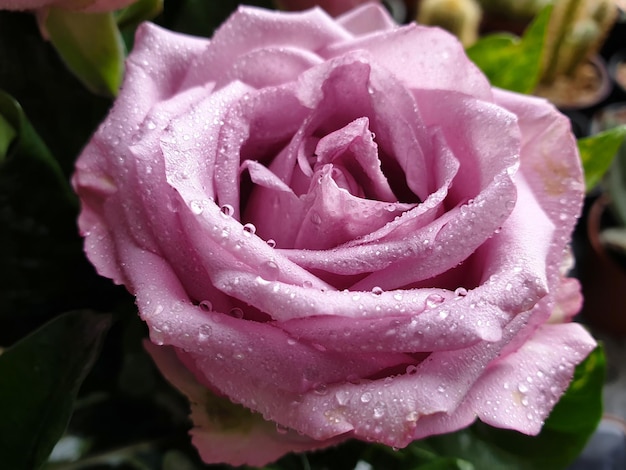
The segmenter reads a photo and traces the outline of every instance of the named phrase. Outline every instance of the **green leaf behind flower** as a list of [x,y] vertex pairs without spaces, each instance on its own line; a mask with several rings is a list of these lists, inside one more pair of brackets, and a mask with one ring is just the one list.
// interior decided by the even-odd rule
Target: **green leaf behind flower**
[[140,23],[154,18],[163,10],[163,0],[138,0],[124,8],[114,13],[117,24],[121,28],[134,28]]
[[525,32],[522,38],[509,34],[494,34],[485,36],[468,49],[467,53],[470,58],[486,75],[493,86],[521,93],[528,94],[532,93],[536,86],[540,77],[543,51],[551,7],[546,7],[537,16]]
[[52,43],[68,67],[81,81],[90,90],[95,93],[107,96],[116,96],[121,83],[123,72],[125,55],[124,44],[116,22],[113,13],[83,13],[52,7],[48,13],[44,25]]
[[626,137],[626,126],[619,126],[588,137],[584,138],[578,140],[578,146],[583,166],[585,177],[585,182],[587,191],[592,190],[600,181],[608,169],[609,169],[618,150],[623,143]]
[[[57,161],[52,155],[46,146],[41,140],[26,117],[19,103],[6,93],[0,90],[0,144],[5,138],[4,153],[0,145],[0,164],[6,163],[12,155],[31,160],[46,171],[55,182],[59,191],[63,193],[69,203],[75,206],[77,201]],[[13,149],[9,151],[10,143],[14,143]]]
[[2,353],[0,357],[0,447],[3,468],[15,470],[34,470],[42,465],[65,429],[73,408],[73,404],[81,384],[96,359],[103,338],[110,324],[110,316],[78,311],[60,316]]

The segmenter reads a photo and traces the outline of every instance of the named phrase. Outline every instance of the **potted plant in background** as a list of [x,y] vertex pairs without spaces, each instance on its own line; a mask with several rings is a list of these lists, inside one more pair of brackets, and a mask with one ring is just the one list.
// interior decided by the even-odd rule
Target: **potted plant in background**
[[546,35],[540,80],[535,93],[550,100],[558,106],[564,108],[582,108],[591,106],[600,102],[609,94],[611,88],[605,66],[598,53],[605,39],[616,20],[618,11],[613,0],[555,0]]
[[[586,224],[581,224],[581,229],[585,230],[578,256],[578,272],[582,283],[585,300],[581,316],[591,325],[617,336],[626,336],[626,322],[622,294],[626,288],[626,145],[618,146],[626,133],[626,103],[617,103],[606,107],[596,113],[592,122],[591,133],[601,139],[606,139],[606,148],[618,150],[609,170],[597,185],[591,184],[589,189],[599,195],[591,203],[586,218]],[[613,137],[607,137],[606,131],[613,130]],[[581,147],[584,153],[584,140]]]

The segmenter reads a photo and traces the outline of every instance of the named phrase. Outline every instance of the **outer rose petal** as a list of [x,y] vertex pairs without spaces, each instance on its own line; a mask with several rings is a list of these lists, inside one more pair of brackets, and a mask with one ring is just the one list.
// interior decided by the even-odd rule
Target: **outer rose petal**
[[[195,426],[190,432],[193,443],[205,463],[230,462],[231,466],[246,465],[262,466],[275,460],[287,453],[313,450],[335,444],[344,439],[340,437],[322,441],[316,440],[302,436],[287,428],[279,428],[273,423],[239,405],[232,404],[227,398],[217,396],[198,381],[177,356],[177,352],[173,347],[158,346],[146,341],[144,345],[165,378],[189,399],[191,406],[191,418]],[[178,354],[184,354],[181,350]]]
[[544,325],[517,351],[492,364],[469,393],[468,398],[458,410],[451,414],[433,415],[424,419],[416,430],[415,439],[453,431],[472,423],[477,417],[483,421],[496,427],[514,429],[530,435],[538,434],[544,421],[571,381],[575,367],[580,362],[593,350],[596,344],[593,338],[578,324]]

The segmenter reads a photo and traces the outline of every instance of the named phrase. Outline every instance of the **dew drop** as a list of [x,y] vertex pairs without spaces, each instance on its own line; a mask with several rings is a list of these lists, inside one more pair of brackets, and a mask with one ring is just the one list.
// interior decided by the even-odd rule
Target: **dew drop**
[[237,307],[235,307],[231,309],[230,308],[229,315],[234,318],[241,319],[244,317],[244,313],[242,309]]
[[310,218],[311,222],[315,225],[320,225],[322,221],[321,218],[321,217],[318,212],[314,211],[311,214]]
[[322,383],[320,383],[314,386],[314,392],[318,395],[325,395],[328,393],[328,389],[326,384]]
[[208,339],[210,336],[212,332],[212,328],[209,324],[204,324],[199,327],[198,334],[198,338],[200,341],[204,341]]
[[223,204],[220,209],[222,214],[227,217],[231,217],[234,213],[234,209],[232,205],[228,204]]
[[440,393],[444,393],[446,389],[443,385],[441,385],[437,387],[437,391]]
[[405,420],[408,422],[416,422],[418,419],[419,415],[417,411],[411,411],[406,415]]
[[191,201],[190,206],[191,212],[197,215],[203,214],[202,213],[204,209],[202,201],[194,200],[195,201]]
[[271,248],[275,248],[276,244],[276,242],[275,240],[270,238],[266,241],[267,245],[271,247]]
[[360,400],[363,403],[367,403],[371,401],[372,399],[372,394],[369,392],[365,392],[361,395]]
[[152,342],[158,345],[163,345],[164,343],[164,338],[163,331],[157,327],[153,327],[151,331],[150,338]]
[[409,365],[406,369],[406,373],[409,375],[414,375],[416,374],[418,370],[417,366],[413,365]]
[[200,309],[206,312],[208,312],[212,311],[213,307],[211,302],[207,300],[202,300],[199,305]]
[[270,281],[274,281],[278,279],[280,271],[278,266],[275,262],[270,260],[271,261],[266,261],[261,264],[260,269],[260,276],[264,279]]
[[350,393],[344,390],[340,390],[335,393],[335,398],[338,404],[342,406],[346,405],[348,402],[350,397]]
[[449,316],[449,312],[446,310],[442,310],[438,313],[438,317],[443,320],[447,318]]
[[308,288],[312,288],[313,286],[313,282],[309,280],[305,280],[302,285],[303,287]]
[[385,409],[385,404],[381,402],[377,402],[374,407],[373,414],[376,419],[382,418],[385,414],[386,408]]
[[430,294],[426,299],[426,306],[429,308],[433,308],[445,301],[444,300],[443,296],[442,296],[438,294]]
[[243,227],[244,235],[249,236],[254,235],[256,231],[256,227],[254,224],[250,223],[246,223]]
[[528,387],[525,383],[519,383],[518,387],[518,391],[521,393],[525,393],[528,392],[529,388]]
[[383,289],[381,287],[377,286],[376,286],[372,288],[371,292],[375,295],[381,295],[383,293]]
[[459,297],[463,297],[467,295],[468,293],[467,289],[466,289],[462,287],[458,287],[454,292],[455,296]]
[[279,434],[283,434],[283,435],[287,433],[289,429],[286,427],[278,423],[276,423],[276,432]]

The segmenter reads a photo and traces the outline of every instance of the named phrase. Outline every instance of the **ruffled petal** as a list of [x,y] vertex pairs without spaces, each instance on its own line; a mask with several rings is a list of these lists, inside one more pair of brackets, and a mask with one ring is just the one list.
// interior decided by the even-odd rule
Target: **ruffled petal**
[[185,86],[194,86],[209,82],[216,82],[218,88],[229,82],[233,73],[237,74],[234,68],[238,58],[245,57],[254,50],[278,48],[300,49],[314,53],[318,50],[335,42],[350,39],[351,35],[322,10],[318,8],[302,12],[277,14],[264,9],[249,7],[240,7],[214,34],[208,47],[193,65],[185,67],[188,71]]
[[471,423],[476,417],[495,427],[513,429],[526,434],[534,435],[539,433],[544,421],[571,381],[575,367],[579,363],[592,351],[596,343],[580,324],[573,324],[544,325],[516,351],[493,363],[469,393],[467,399],[460,408],[453,413],[436,415],[424,419],[414,435],[416,439],[435,434],[450,432]]
[[418,90],[448,90],[462,93],[490,101],[492,97],[491,87],[485,76],[468,58],[460,42],[452,35],[443,30],[412,24],[395,29],[379,32],[356,38],[350,41],[336,42],[319,52],[325,58],[337,57],[356,50],[367,50],[377,64],[384,67],[395,76],[401,78],[407,88]]
[[340,16],[335,19],[338,23],[355,36],[361,36],[380,31],[396,29],[398,26],[395,21],[391,17],[385,8],[378,4],[371,2],[345,12]]

